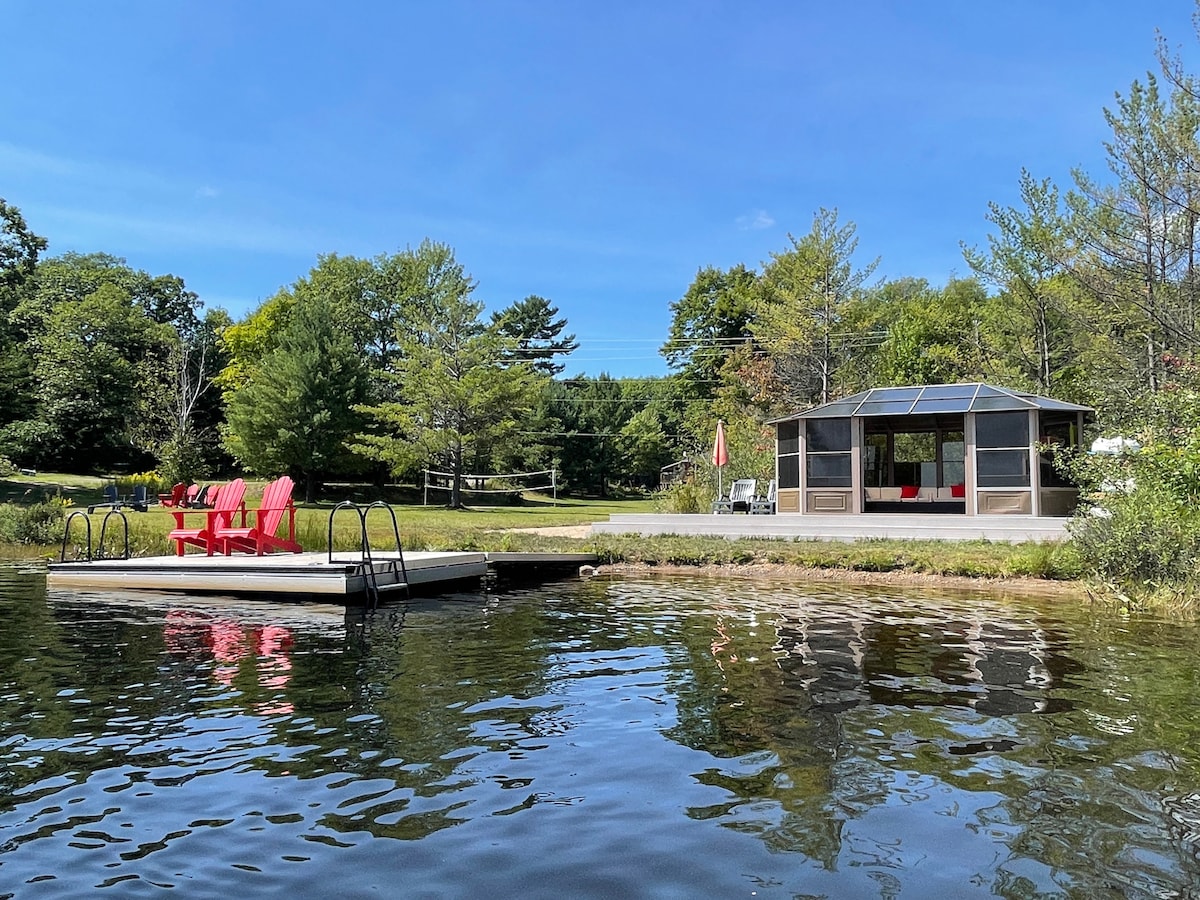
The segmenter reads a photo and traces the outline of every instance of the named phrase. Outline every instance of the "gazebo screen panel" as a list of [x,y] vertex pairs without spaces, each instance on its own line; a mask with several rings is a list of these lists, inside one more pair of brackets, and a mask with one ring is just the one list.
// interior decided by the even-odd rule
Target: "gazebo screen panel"
[[1004,411],[976,415],[976,470],[977,484],[981,487],[1028,487],[1030,483],[1029,456],[1029,418],[1025,411]]
[[976,418],[976,445],[981,448],[1029,448],[1029,417],[1023,412],[1009,412],[989,415],[981,415]]
[[783,455],[799,453],[799,442],[800,424],[798,420],[780,423],[778,427],[778,454]]
[[808,421],[806,431],[807,449],[808,453],[849,452],[851,448],[851,425],[849,417],[837,420]]
[[806,466],[807,484],[811,487],[846,487],[852,485],[851,422],[849,417],[838,419],[825,419],[809,420],[806,424]]

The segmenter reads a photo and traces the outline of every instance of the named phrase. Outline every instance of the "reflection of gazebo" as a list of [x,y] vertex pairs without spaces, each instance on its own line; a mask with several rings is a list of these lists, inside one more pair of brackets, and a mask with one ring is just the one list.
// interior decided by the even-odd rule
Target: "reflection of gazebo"
[[1039,443],[1080,447],[1084,420],[1091,408],[1017,391],[978,383],[873,389],[773,421],[777,431],[777,511],[817,514],[884,512],[1069,516],[1077,503],[1077,490],[1060,475],[1038,448]]

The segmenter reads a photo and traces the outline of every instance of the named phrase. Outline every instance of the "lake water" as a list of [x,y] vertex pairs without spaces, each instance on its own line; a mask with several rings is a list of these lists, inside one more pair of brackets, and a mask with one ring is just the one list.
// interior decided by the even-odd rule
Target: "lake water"
[[1075,600],[1002,599],[921,591],[679,578],[603,580],[420,601],[363,616],[334,607],[47,593],[41,575],[0,567],[0,897],[782,897],[1191,897],[1200,895],[1200,664],[1194,625],[1091,612]]

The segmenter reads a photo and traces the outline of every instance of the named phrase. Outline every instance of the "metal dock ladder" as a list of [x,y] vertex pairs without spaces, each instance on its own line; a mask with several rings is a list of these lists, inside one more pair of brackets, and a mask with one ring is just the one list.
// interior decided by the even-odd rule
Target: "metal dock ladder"
[[[129,536],[129,524],[126,515],[119,509],[113,508],[106,513],[102,521],[98,542],[93,556],[92,533],[92,526],[89,514],[80,510],[73,511],[66,519],[60,554],[60,562],[89,562],[102,559],[119,559],[126,560],[130,559]],[[123,525],[123,552],[121,556],[105,556],[106,534],[109,522],[113,516],[117,516]],[[82,519],[86,527],[86,544],[84,548],[85,554],[82,558],[78,553],[70,560],[66,559],[67,546],[71,531],[72,523],[78,517]]]
[[381,500],[368,504],[359,504],[352,501],[343,501],[335,506],[330,513],[328,527],[328,562],[334,563],[333,525],[336,514],[342,510],[352,510],[357,513],[360,525],[360,556],[357,561],[362,568],[368,608],[372,610],[378,607],[381,593],[376,566],[368,534],[367,521],[369,513],[376,508],[385,510],[390,515],[396,546],[396,556],[379,560],[384,572],[391,573],[394,587],[404,589],[406,599],[411,595],[396,515],[391,506]]

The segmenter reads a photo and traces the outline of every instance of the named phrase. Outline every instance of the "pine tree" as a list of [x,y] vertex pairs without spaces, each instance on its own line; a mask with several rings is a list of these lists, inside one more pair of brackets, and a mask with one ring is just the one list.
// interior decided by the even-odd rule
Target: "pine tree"
[[558,375],[565,369],[565,365],[554,361],[556,357],[566,356],[579,347],[574,334],[562,336],[562,332],[568,321],[564,318],[554,319],[560,311],[547,300],[539,296],[531,295],[492,315],[492,325],[503,335],[515,341],[516,349],[513,355],[514,360],[529,362],[537,372],[552,377]]
[[316,294],[296,303],[276,349],[269,353],[245,385],[235,390],[229,398],[225,447],[248,469],[263,475],[287,473],[303,481],[307,503],[313,501],[319,478],[354,465],[345,444],[362,427],[362,414],[356,410],[366,396],[367,381],[364,367],[350,337],[337,326],[332,305],[323,297]]

